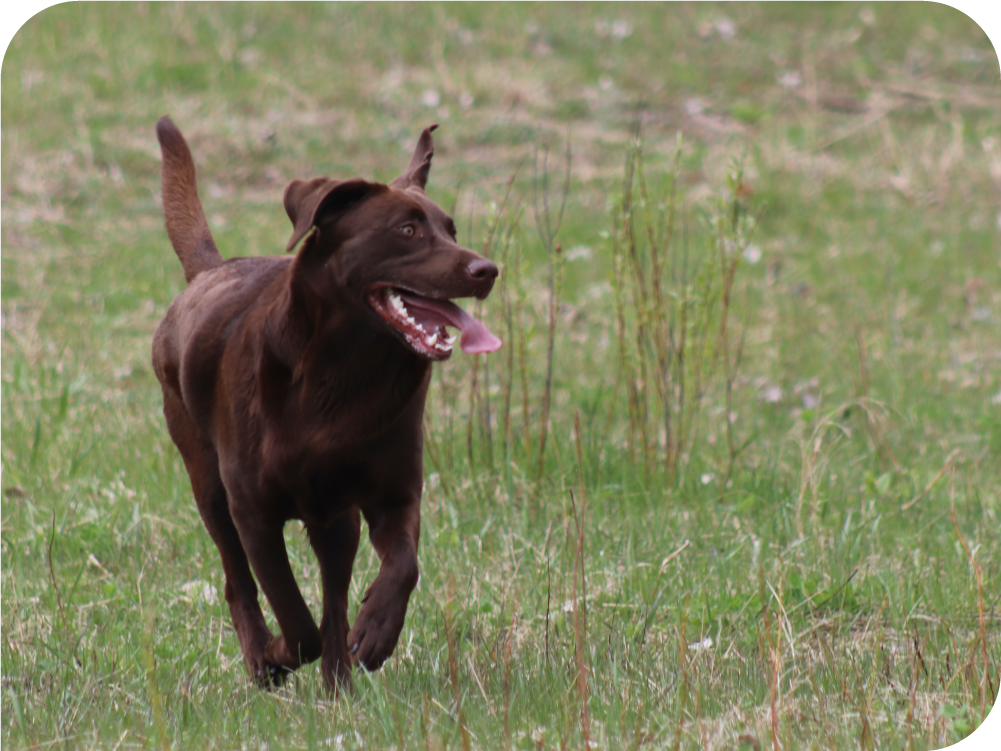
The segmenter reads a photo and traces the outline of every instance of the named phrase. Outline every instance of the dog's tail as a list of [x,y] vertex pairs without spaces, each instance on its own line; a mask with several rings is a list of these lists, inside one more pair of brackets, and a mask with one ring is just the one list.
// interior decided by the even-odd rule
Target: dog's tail
[[199,273],[222,264],[223,259],[214,242],[197,192],[195,168],[191,153],[181,133],[168,116],[164,116],[157,122],[156,131],[162,154],[162,198],[167,232],[184,270],[186,281],[190,283]]

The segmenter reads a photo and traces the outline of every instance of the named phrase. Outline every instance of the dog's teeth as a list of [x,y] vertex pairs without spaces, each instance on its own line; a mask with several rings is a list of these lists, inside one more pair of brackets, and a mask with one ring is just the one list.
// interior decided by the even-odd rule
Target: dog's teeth
[[400,297],[394,293],[389,296],[390,303],[396,310],[401,311],[405,310],[405,307]]
[[447,346],[451,347],[457,339],[457,335],[448,335],[444,337],[444,342]]
[[438,338],[437,333],[436,333],[426,340],[427,346],[433,346],[437,344]]

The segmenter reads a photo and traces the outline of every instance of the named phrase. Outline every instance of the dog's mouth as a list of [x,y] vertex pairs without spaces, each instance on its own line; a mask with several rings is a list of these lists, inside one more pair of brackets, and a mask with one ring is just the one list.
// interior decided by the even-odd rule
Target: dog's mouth
[[448,334],[447,327],[457,328],[461,333],[460,347],[466,354],[473,354],[493,352],[501,347],[501,341],[480,322],[450,300],[435,300],[398,288],[380,286],[369,290],[368,299],[375,311],[393,328],[402,335],[403,340],[419,355],[432,360],[445,360],[451,355],[456,336]]

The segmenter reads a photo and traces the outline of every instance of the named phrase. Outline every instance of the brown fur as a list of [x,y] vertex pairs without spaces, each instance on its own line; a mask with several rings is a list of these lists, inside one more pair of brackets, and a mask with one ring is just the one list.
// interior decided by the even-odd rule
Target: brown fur
[[[392,654],[402,628],[409,598],[418,578],[419,505],[423,481],[422,421],[432,362],[409,348],[365,299],[372,287],[393,286],[435,299],[488,295],[498,271],[492,263],[456,244],[453,221],[423,193],[433,151],[430,127],[422,135],[408,170],[390,184],[322,179],[291,182],[283,199],[294,229],[288,250],[300,245],[296,256],[222,259],[213,241],[196,191],[194,165],[185,140],[166,116],[156,125],[163,156],[163,196],[167,230],[190,284],[171,305],[153,340],[153,366],[162,386],[167,427],[184,460],[200,514],[221,555],[226,580],[225,595],[248,670],[262,684],[279,680],[288,672],[322,656],[322,673],[331,685],[349,682],[352,661],[375,670]],[[288,519],[301,519],[320,565],[324,611],[318,628],[304,601],[289,565],[282,530]],[[363,516],[382,565],[366,594],[352,628],[347,621],[348,591]],[[281,634],[274,637],[265,623],[252,570],[274,612]],[[418,229],[403,238],[396,225],[405,220]]]

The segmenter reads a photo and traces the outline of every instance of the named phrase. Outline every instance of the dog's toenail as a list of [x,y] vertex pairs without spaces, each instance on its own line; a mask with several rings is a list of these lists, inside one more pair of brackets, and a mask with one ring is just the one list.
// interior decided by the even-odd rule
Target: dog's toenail
[[359,643],[356,642],[352,647],[351,649],[351,653],[352,655],[357,653],[359,647]]

